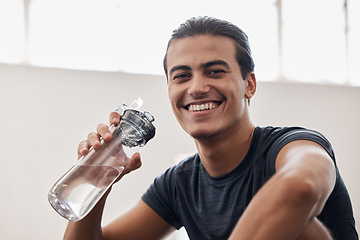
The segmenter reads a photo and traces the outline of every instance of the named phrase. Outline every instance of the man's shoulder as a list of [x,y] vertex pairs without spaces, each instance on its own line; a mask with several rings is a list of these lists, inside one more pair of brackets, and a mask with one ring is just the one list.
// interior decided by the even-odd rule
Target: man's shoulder
[[297,126],[285,127],[281,127],[267,126],[265,127],[256,127],[259,136],[267,140],[267,141],[272,139],[275,140],[281,139],[285,139],[285,138],[291,141],[296,140],[315,140],[318,138],[327,141],[327,140],[323,134],[315,130]]
[[299,140],[309,140],[317,142],[320,144],[330,148],[330,144],[324,136],[320,133],[316,131],[302,127],[297,126],[283,127],[268,126],[264,127],[257,126],[255,129],[253,143],[254,147],[258,150],[267,151],[276,149],[276,153],[286,144],[292,141]]
[[291,131],[302,130],[307,130],[307,129],[302,127],[296,126],[257,126],[256,129],[256,131],[258,131],[262,134],[260,135],[271,137],[281,135]]
[[281,148],[285,146],[288,143],[298,140],[309,140],[315,142],[324,147],[327,152],[333,157],[333,152],[331,144],[324,135],[317,131],[310,129],[302,127],[295,126],[291,127],[278,127],[269,126],[265,127],[257,127],[257,142],[259,143],[274,155],[277,155]]
[[258,144],[263,144],[267,143],[268,144],[292,132],[293,133],[300,131],[307,130],[307,129],[300,127],[295,126],[289,127],[264,126],[266,127],[257,126],[255,129],[254,136]]

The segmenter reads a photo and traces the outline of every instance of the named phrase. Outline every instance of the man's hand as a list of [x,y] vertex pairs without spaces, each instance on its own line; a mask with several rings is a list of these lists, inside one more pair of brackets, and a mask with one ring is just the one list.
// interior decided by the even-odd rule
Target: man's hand
[[[89,133],[87,139],[80,142],[77,152],[78,154],[78,159],[85,156],[89,153],[90,148],[92,148],[96,151],[101,148],[101,138],[105,142],[109,142],[112,138],[112,134],[108,125],[102,123],[97,126],[97,132],[93,132]],[[129,173],[134,170],[140,168],[142,164],[139,153],[135,153],[130,159],[128,164],[121,174],[117,180],[121,179],[124,175]],[[120,114],[116,112],[111,112],[109,119],[109,124],[110,126],[118,124],[120,121]]]

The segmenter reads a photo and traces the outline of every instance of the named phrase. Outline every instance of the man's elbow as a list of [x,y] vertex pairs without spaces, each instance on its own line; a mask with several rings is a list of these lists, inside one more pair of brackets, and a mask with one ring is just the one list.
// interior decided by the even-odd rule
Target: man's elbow
[[289,203],[294,207],[301,208],[309,213],[309,217],[314,217],[320,214],[322,210],[327,198],[327,194],[324,194],[320,186],[319,186],[314,182],[309,179],[299,176],[288,174],[286,175],[283,180],[285,191],[287,192],[286,196],[288,204]]

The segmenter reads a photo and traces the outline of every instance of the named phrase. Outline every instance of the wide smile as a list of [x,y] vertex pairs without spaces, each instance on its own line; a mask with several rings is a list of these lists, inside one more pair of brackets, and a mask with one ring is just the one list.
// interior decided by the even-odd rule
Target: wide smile
[[184,108],[189,111],[194,112],[202,112],[211,110],[216,108],[223,102],[205,102],[207,103],[202,103],[192,104],[186,105]]

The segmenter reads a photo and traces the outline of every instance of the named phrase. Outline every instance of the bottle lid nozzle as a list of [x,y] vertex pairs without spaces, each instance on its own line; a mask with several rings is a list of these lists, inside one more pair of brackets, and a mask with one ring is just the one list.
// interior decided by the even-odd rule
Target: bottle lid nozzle
[[139,97],[137,97],[130,105],[122,104],[114,111],[118,112],[121,116],[124,114],[125,110],[130,109],[138,110],[142,105],[143,104],[143,100]]
[[129,107],[132,109],[138,110],[143,104],[143,100],[139,97],[137,97],[130,105]]

